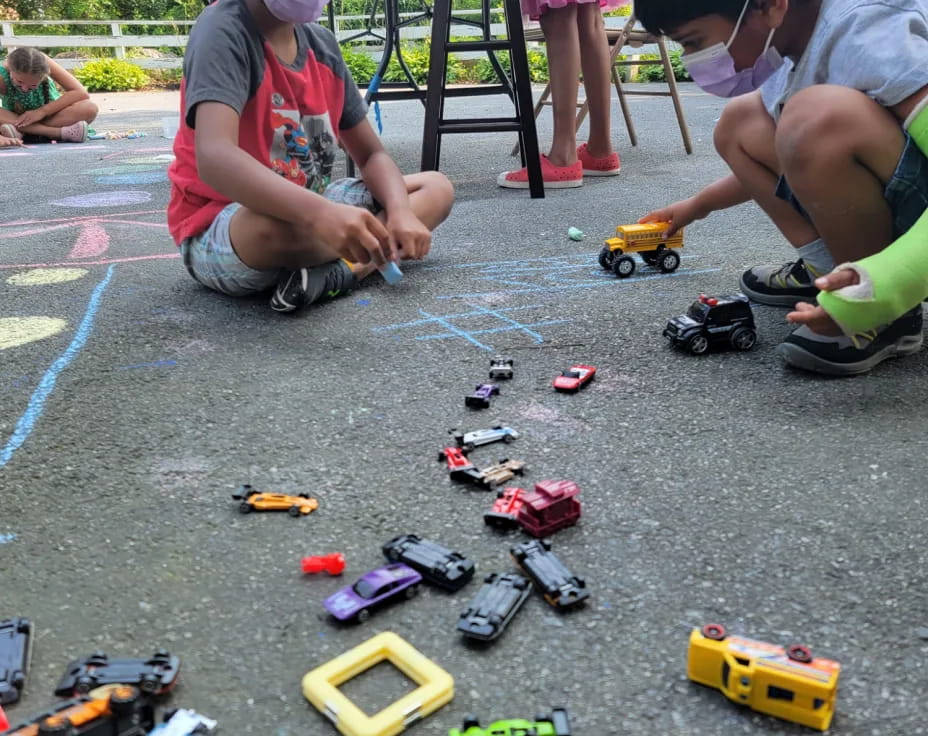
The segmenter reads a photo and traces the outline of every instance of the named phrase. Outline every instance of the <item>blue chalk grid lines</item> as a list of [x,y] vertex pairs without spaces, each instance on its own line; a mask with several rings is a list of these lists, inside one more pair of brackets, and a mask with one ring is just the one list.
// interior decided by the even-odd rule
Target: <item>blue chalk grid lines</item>
[[[621,280],[599,267],[596,254],[584,253],[552,257],[425,267],[423,271],[471,271],[455,278],[459,281],[468,280],[497,286],[483,291],[441,295],[437,300],[462,300],[469,309],[443,314],[434,314],[419,308],[420,319],[373,328],[374,333],[393,333],[405,330],[421,333],[409,338],[417,340],[456,339],[464,340],[483,350],[494,351],[494,347],[478,337],[499,333],[521,333],[537,344],[544,342],[543,335],[534,328],[566,323],[568,319],[543,319],[539,321],[520,322],[513,313],[542,309],[551,305],[536,304],[512,307],[490,308],[477,304],[472,300],[521,294],[538,294],[599,287],[619,288],[642,281],[706,274],[720,269],[685,270],[666,274],[642,265],[637,276]],[[440,332],[421,334],[422,328],[441,328]],[[465,325],[478,324],[478,329],[466,329]],[[687,260],[694,256],[682,256]]]

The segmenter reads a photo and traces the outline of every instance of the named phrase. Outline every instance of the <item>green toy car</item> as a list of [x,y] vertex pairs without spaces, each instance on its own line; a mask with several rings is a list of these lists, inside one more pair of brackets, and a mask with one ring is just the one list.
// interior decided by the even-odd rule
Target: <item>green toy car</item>
[[512,719],[496,721],[483,729],[475,716],[466,716],[460,729],[453,728],[449,732],[449,736],[571,736],[570,724],[567,709],[563,707],[554,707],[550,714],[544,714],[537,716],[533,722],[523,719]]

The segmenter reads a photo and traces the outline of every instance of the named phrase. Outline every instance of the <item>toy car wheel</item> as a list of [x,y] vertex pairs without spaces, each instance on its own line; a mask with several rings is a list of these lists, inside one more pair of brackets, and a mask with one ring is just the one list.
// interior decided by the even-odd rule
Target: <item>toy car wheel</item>
[[159,688],[161,684],[160,676],[148,673],[142,676],[139,683],[139,687],[142,692],[149,693],[155,693]]
[[439,462],[440,462],[446,459],[446,455],[443,451],[439,451],[438,454],[437,458]]
[[511,434],[505,433],[502,438],[503,442],[508,444],[509,443],[513,442],[513,438]]
[[77,678],[74,685],[74,692],[78,694],[85,694],[90,692],[96,685],[95,680],[91,677],[85,675]]
[[652,267],[657,265],[659,252],[660,251],[645,251],[640,253],[643,261],[648,265]]
[[462,448],[465,452],[469,452],[475,449],[475,445],[471,442],[470,442],[462,444]]
[[708,350],[709,344],[708,340],[704,335],[698,334],[689,339],[686,345],[687,350],[694,355],[702,355]]
[[659,268],[662,272],[669,273],[675,271],[678,267],[680,263],[680,258],[679,254],[672,250],[668,250],[661,255],[660,254],[657,264]]
[[624,255],[614,260],[612,265],[612,269],[615,275],[620,278],[626,278],[631,276],[634,272],[636,267],[634,259],[629,256]]
[[727,634],[723,625],[710,623],[703,626],[702,631],[703,636],[711,640],[722,641],[726,638]]
[[71,736],[76,733],[73,725],[65,718],[57,716],[52,716],[41,721],[36,732],[38,736]]
[[730,341],[733,347],[739,350],[744,351],[750,350],[756,343],[756,333],[752,328],[741,327],[734,330],[730,337]]
[[242,502],[239,506],[239,511],[243,514],[249,514],[252,510],[252,506],[246,502]]
[[462,724],[462,729],[465,730],[472,728],[479,728],[480,724],[479,720],[475,715],[469,714],[464,717]]
[[118,716],[130,715],[134,711],[135,704],[141,696],[139,690],[134,687],[128,686],[120,686],[113,690],[110,695],[110,707],[113,713]]
[[356,620],[360,623],[366,622],[370,617],[370,610],[365,608],[360,610],[356,615]]
[[415,598],[419,591],[419,585],[412,585],[405,590],[404,593],[406,599],[410,599]]
[[288,514],[293,517],[296,517],[300,515],[300,508],[301,507],[293,505],[295,506],[291,506],[288,510]]
[[537,723],[549,723],[553,720],[551,714],[547,713],[539,713],[535,715],[534,721]]
[[24,634],[29,633],[31,627],[30,623],[28,619],[21,619],[17,626],[17,633]]
[[811,650],[807,646],[801,645],[792,645],[788,647],[786,652],[789,659],[794,661],[807,664],[812,662],[813,658]]
[[607,247],[603,247],[599,254],[598,260],[601,267],[605,270],[611,270],[614,258],[614,254],[612,250]]

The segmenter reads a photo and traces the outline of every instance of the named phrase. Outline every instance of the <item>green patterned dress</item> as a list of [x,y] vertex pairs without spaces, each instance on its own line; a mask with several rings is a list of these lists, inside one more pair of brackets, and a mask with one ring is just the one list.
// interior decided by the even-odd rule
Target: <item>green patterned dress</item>
[[6,91],[0,98],[3,108],[17,114],[21,114],[29,110],[38,109],[48,102],[60,98],[60,93],[54,82],[48,76],[36,89],[24,92],[15,86],[6,67],[0,65],[0,75],[6,87]]

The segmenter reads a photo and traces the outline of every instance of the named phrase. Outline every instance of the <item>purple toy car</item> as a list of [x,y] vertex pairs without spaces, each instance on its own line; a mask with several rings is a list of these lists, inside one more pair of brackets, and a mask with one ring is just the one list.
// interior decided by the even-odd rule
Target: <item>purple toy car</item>
[[465,405],[472,408],[489,408],[491,396],[500,394],[499,385],[491,383],[484,383],[478,385],[473,393],[465,397]]
[[403,563],[395,563],[378,568],[365,574],[352,585],[344,588],[323,601],[324,606],[337,620],[362,622],[370,618],[370,610],[402,596],[409,600],[418,593],[418,585],[422,580],[421,574]]

